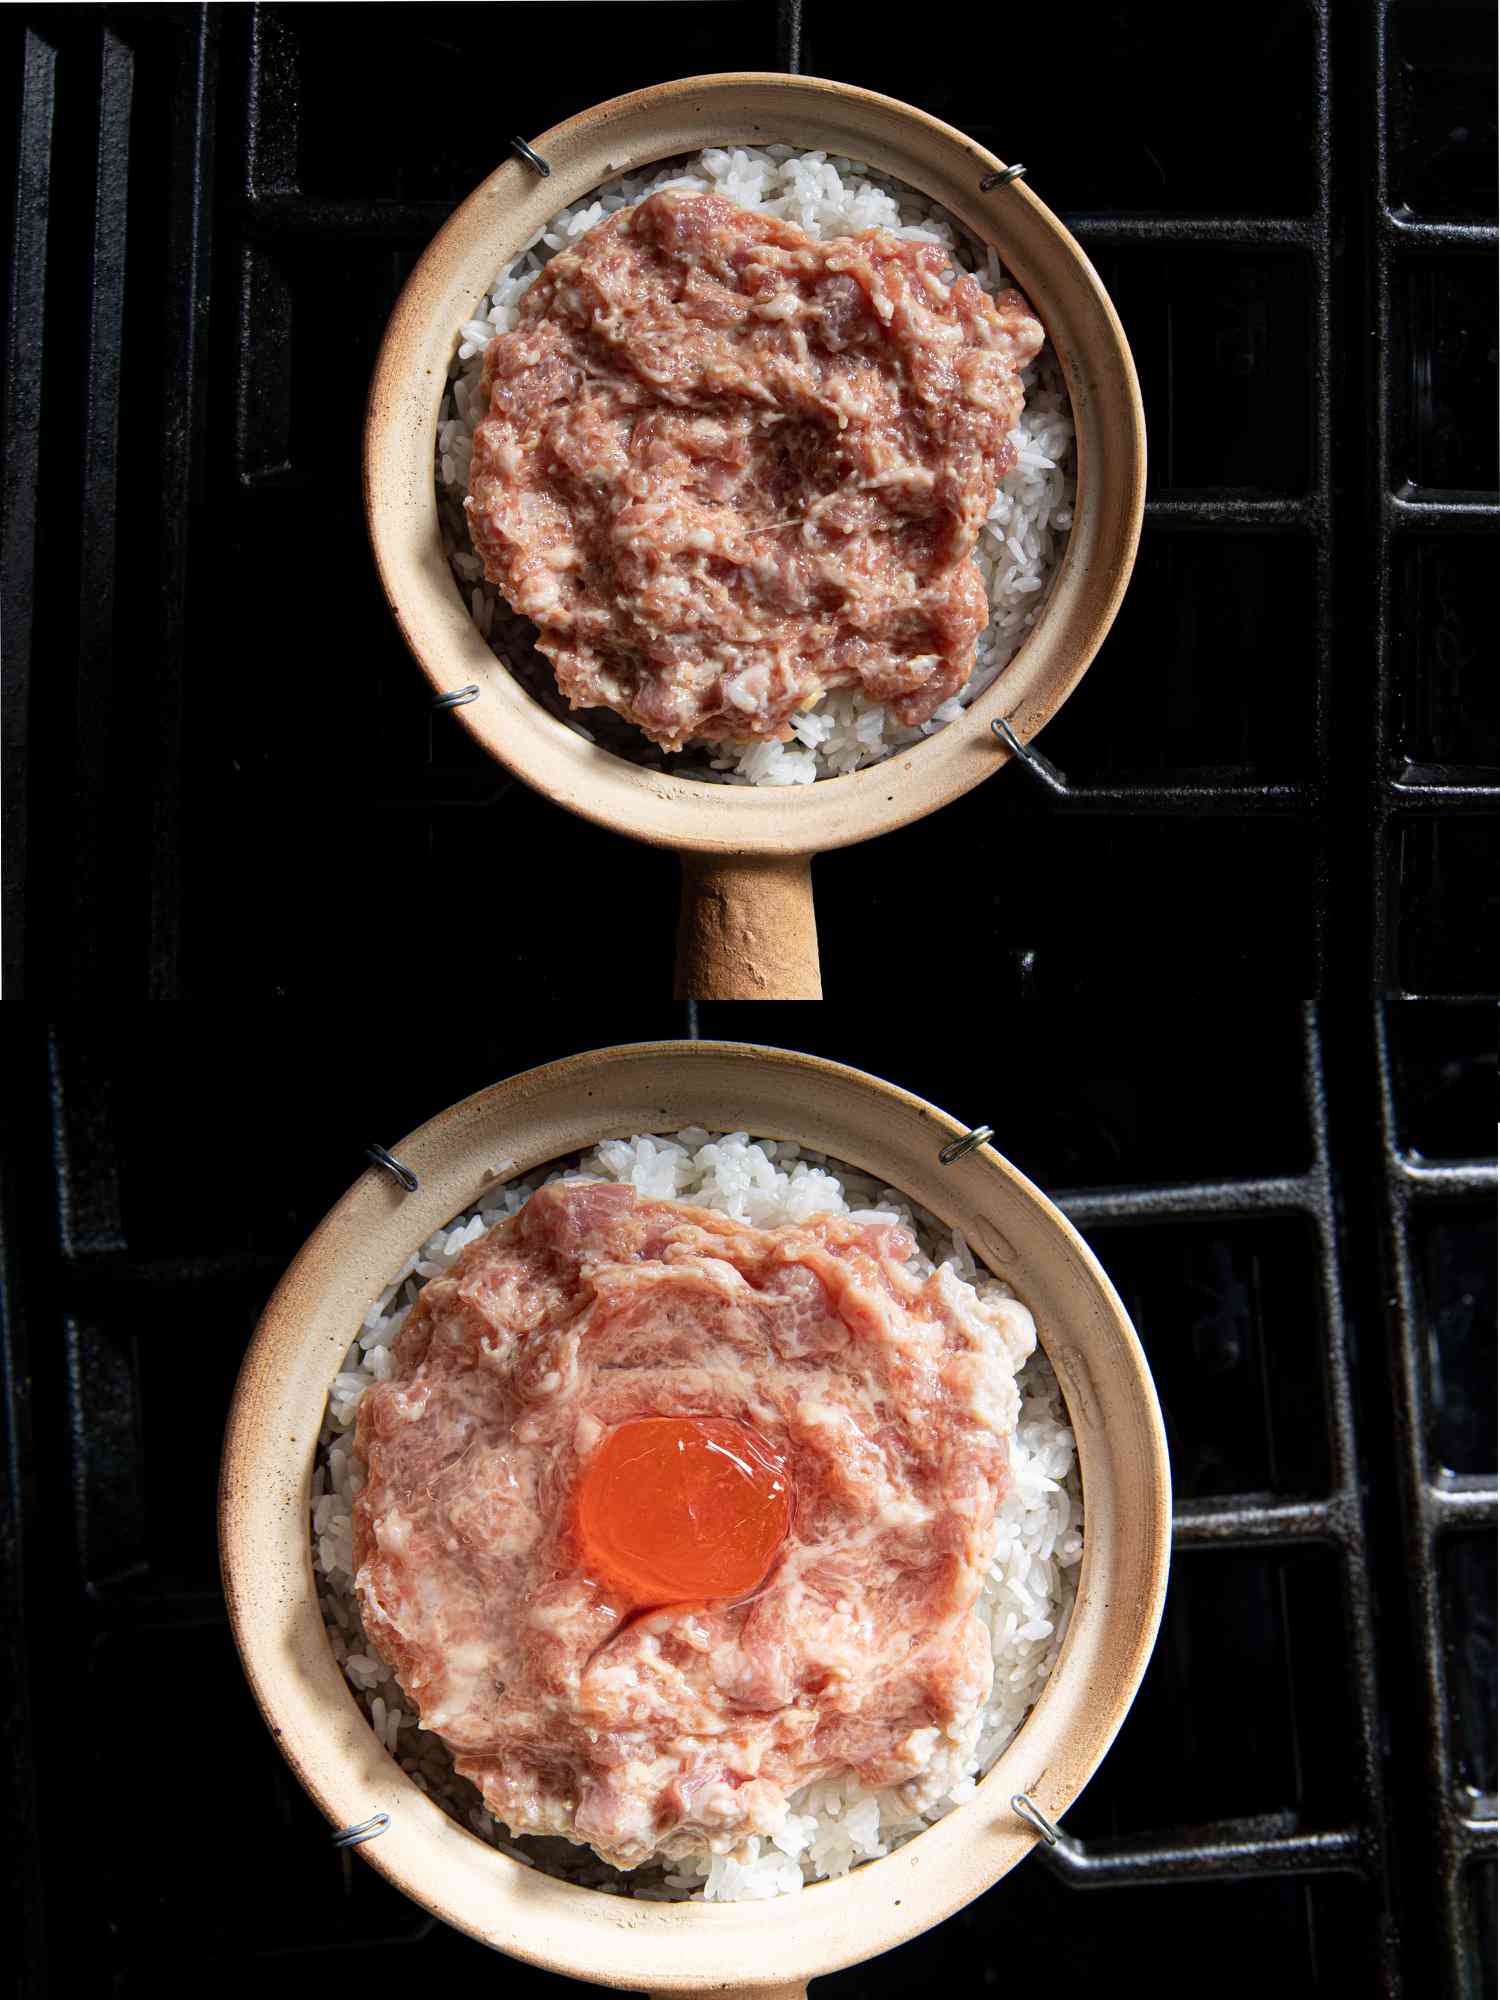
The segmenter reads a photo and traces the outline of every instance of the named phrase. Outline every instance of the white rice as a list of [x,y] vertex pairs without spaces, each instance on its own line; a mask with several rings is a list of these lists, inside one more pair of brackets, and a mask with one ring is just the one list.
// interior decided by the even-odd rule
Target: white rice
[[761,785],[805,784],[869,765],[937,731],[993,683],[1036,623],[1071,529],[1075,494],[1073,421],[1060,370],[1049,344],[1022,374],[1027,403],[1012,437],[1017,461],[998,491],[974,553],[989,599],[992,618],[979,639],[971,681],[918,728],[901,727],[885,706],[849,689],[830,692],[796,720],[794,741],[714,746],[668,756],[607,709],[587,710],[587,726],[566,706],[527,621],[517,616],[485,577],[464,514],[474,427],[482,414],[479,384],[484,352],[492,338],[516,325],[519,303],[551,256],[604,217],[665,186],[724,193],[742,206],[789,220],[820,240],[878,226],[908,239],[942,242],[991,294],[1011,283],[992,248],[977,241],[951,215],[910,188],[846,158],[778,146],[708,150],[689,160],[613,181],[584,203],[559,212],[497,276],[485,299],[459,331],[437,430],[436,467],[442,535],[460,592],[492,649],[554,714],[591,740],[636,761],[715,781]]
[[741,1858],[707,1856],[622,1873],[574,1843],[555,1838],[512,1838],[485,1810],[477,1788],[457,1775],[442,1739],[419,1728],[392,1670],[366,1641],[354,1592],[351,1509],[364,1477],[351,1445],[355,1414],[366,1388],[392,1373],[391,1345],[422,1286],[495,1223],[518,1210],[535,1187],[566,1172],[630,1183],[645,1196],[688,1200],[766,1228],[821,1212],[891,1215],[913,1230],[920,1247],[913,1268],[926,1272],[943,1262],[982,1292],[1008,1290],[973,1260],[966,1242],[897,1192],[796,1145],[692,1130],[603,1143],[574,1167],[537,1173],[496,1191],[431,1238],[405,1264],[371,1308],[333,1381],[312,1482],[312,1539],[322,1610],[334,1654],[381,1741],[421,1790],[473,1832],[521,1862],[610,1893],[665,1899],[749,1900],[775,1896],[845,1871],[910,1839],[967,1797],[1017,1731],[1051,1671],[1067,1627],[1083,1545],[1082,1505],[1074,1442],[1055,1377],[1040,1347],[1018,1376],[1022,1414],[1011,1444],[1012,1484],[997,1514],[994,1557],[977,1609],[989,1628],[995,1665],[993,1692],[972,1740],[942,1748],[953,1782],[935,1806],[915,1816],[894,1791],[871,1791],[847,1773],[808,1786],[792,1800],[785,1824],[772,1839],[750,1839]]

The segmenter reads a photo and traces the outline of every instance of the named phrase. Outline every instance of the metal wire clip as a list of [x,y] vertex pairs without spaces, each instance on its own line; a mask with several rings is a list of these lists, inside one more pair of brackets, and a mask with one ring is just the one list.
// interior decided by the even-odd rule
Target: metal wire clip
[[523,162],[531,167],[543,178],[550,177],[552,170],[549,163],[543,158],[524,140],[518,137],[510,137],[509,144],[512,150]]
[[1019,739],[1008,720],[999,718],[991,722],[992,732],[1039,782],[1049,791],[1062,798],[1069,797],[1069,787],[1061,771],[1033,747]]
[[978,191],[985,193],[1012,182],[1024,176],[1028,170],[1024,164],[1016,164],[981,178]]
[[334,1846],[340,1850],[356,1846],[383,1833],[390,1825],[390,1814],[379,1812],[364,1822],[346,1827],[331,1836]]
[[1011,1802],[1013,1811],[1036,1830],[1049,1847],[1057,1847],[1060,1839],[1059,1829],[1043,1814],[1025,1793],[1013,1795]]
[[993,1137],[993,1129],[987,1125],[981,1125],[972,1129],[940,1150],[938,1157],[941,1165],[951,1165]]
[[433,698],[431,705],[433,710],[438,711],[454,708],[468,703],[478,698],[481,691],[478,684],[470,684],[457,690],[440,694]]
[[374,1164],[383,1168],[391,1174],[406,1192],[416,1192],[420,1186],[419,1177],[381,1146],[372,1143],[365,1148],[365,1156]]

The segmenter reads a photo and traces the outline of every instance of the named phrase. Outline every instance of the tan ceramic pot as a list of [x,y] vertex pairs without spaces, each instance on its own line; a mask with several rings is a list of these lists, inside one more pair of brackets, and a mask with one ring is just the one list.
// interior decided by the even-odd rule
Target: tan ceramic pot
[[[685,867],[677,985],[680,998],[803,998],[820,996],[810,857],[890,831],[956,798],[1008,761],[990,723],[1005,717],[1024,743],[1036,734],[1079,682],[1115,616],[1133,564],[1143,511],[1146,442],[1139,388],[1125,336],[1100,282],[1076,241],[1021,181],[982,193],[979,183],[1002,163],[964,134],[899,101],[842,84],[801,76],[749,73],[683,79],[600,104],[540,135],[533,146],[553,167],[549,179],[510,159],[459,207],[422,256],[397,304],[375,367],[365,431],[365,503],[376,566],[399,627],[435,692],[478,686],[479,697],[454,711],[461,725],[522,781],[596,824],[683,854]],[[625,171],[705,146],[738,143],[820,147],[883,169],[941,203],[981,239],[993,243],[1045,324],[1067,381],[1077,433],[1078,492],[1073,530],[1043,618],[996,683],[953,724],[877,766],[809,786],[744,788],[649,772],[586,741],[536,704],[487,647],[454,583],[440,543],[433,470],[436,419],[458,326],[472,315],[496,275],[550,215]]]
[[[661,1993],[801,1994],[810,1978],[882,1952],[946,1917],[1021,1861],[1038,1837],[1009,1803],[1023,1792],[1051,1819],[1063,1816],[1107,1750],[1135,1694],[1154,1641],[1166,1587],[1170,1531],[1169,1473],[1160,1411],[1139,1343],[1109,1280],[1061,1213],[987,1145],[944,1167],[937,1156],[964,1128],[945,1113],[877,1078],[810,1056],[738,1044],[675,1042],[599,1050],[511,1078],[438,1115],[394,1149],[421,1184],[405,1194],[382,1169],[366,1172],[316,1229],[270,1300],[243,1366],[228,1424],[220,1498],[221,1556],[232,1625],[250,1684],[284,1755],[335,1828],[389,1813],[390,1827],[359,1852],[417,1902],[489,1945],[582,1980]],[[765,1904],[638,1903],[579,1888],[525,1869],[464,1830],[421,1793],[379,1744],[332,1656],[322,1625],[311,1562],[308,1508],[314,1455],[329,1383],[366,1311],[410,1251],[494,1183],[497,1164],[518,1175],[609,1138],[693,1124],[796,1141],[880,1177],[965,1232],[976,1252],[1032,1306],[1076,1431],[1084,1493],[1086,1543],[1077,1602],[1061,1655],[1036,1709],[970,1800],[896,1853],[777,1903],[769,1923]]]

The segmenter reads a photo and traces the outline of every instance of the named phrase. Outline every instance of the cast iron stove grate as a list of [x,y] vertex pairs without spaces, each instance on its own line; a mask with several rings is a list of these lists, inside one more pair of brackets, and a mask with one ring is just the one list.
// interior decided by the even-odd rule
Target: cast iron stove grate
[[[1151,1954],[1158,1992],[1197,1994],[1210,1954],[1216,1991],[1484,1995],[1494,1958],[1493,1167],[1482,1161],[1494,1067],[1489,1009],[1404,1004],[1333,1037],[1313,1006],[1220,1010],[1236,1061],[1194,1043],[1191,1006],[1119,1020],[1025,1009],[1026,1069],[958,1042],[892,1057],[888,1035],[814,1007],[787,1012],[783,1039],[884,1073],[966,1117],[995,1124],[1008,1155],[1059,1198],[1098,1249],[1139,1325],[1164,1403],[1177,1487],[1174,1574],[1161,1639],[1141,1695],[1104,1767],[1065,1821],[1065,1838],[946,1925],[873,1964],[823,1982],[829,1994],[899,1993],[943,1975],[1077,1990]],[[138,1021],[13,1027],[5,1116],[3,1315],[14,1538],[5,1549],[16,1646],[5,1681],[13,1731],[39,1751],[10,1767],[11,1867],[22,1877],[32,1992],[91,1977],[126,1995],[157,1979],[162,1939],[222,1980],[312,1992],[380,1947],[411,1946],[413,1977],[494,1976],[479,1947],[427,1919],[357,1859],[340,1855],[267,1734],[239,1674],[217,1588],[212,1495],[225,1408],[246,1339],[272,1282],[379,1133],[388,1140],[486,1081],[580,1045],[568,1024],[443,1043],[412,1023],[361,1019],[325,1038],[283,1009],[235,1048],[216,1022],[161,1011]],[[612,1030],[625,1040],[698,1026],[665,1007],[627,1009]],[[704,1009],[705,1032],[765,1038],[759,1009]],[[78,1896],[79,1818],[96,1810],[114,1830],[88,1847],[86,1896]],[[565,1989],[516,1965],[505,1976],[519,1990]]]
[[[1116,1751],[1067,1824],[1072,1845],[840,1990],[893,1992],[943,1974],[1014,1979],[1032,1937],[1063,1949],[1077,1980],[1148,1962],[1164,1990],[1198,1991],[1206,1949],[1220,1990],[1490,1991],[1495,1965],[1492,1334],[1488,1010],[1392,1000],[1491,990],[1498,713],[1479,649],[1497,504],[1492,439],[1493,51],[1484,7],[1272,5],[1235,37],[1236,90],[1204,90],[1200,11],[1112,9],[1070,50],[1065,142],[1054,91],[1005,93],[1002,68],[903,43],[897,65],[849,32],[863,9],[710,4],[491,9],[383,8],[374,39],[331,8],[12,8],[3,24],[17,81],[4,439],[6,990],[45,999],[312,996],[384,979],[433,915],[541,855],[603,910],[595,957],[635,959],[671,871],[511,788],[424,699],[371,582],[353,478],[361,398],[380,325],[420,246],[513,130],[671,71],[796,65],[907,95],[1020,160],[1102,265],[1141,365],[1155,460],[1140,571],[1107,652],[1040,746],[1066,775],[1060,798],[1016,773],[883,845],[879,882],[847,856],[820,863],[827,961],[852,968],[866,928],[902,901],[991,974],[964,1022],[1040,995],[1028,1034],[1044,1092],[983,1052],[906,1059],[895,1079],[996,1127],[1017,1162],[1067,1197],[1141,1316],[1173,1429],[1180,1558],[1159,1661]],[[17,1625],[7,1699],[45,1734],[46,1762],[12,1767],[12,1842],[34,1990],[73,1973],[139,1989],[171,1948],[304,1987],[399,1941],[428,1978],[476,1967],[475,1947],[426,1922],[357,1861],[341,1861],[250,1710],[224,1630],[205,1503],[234,1365],[271,1281],[363,1153],[489,1077],[594,1039],[674,1032],[666,1007],[600,1029],[441,1046],[381,1022],[327,1044],[282,1021],[241,1049],[201,1026],[62,1029],[48,1048],[16,1019],[3,1220],[10,1529],[0,1548]],[[1113,962],[1123,983],[1206,999],[1152,1042],[1066,1009]],[[568,924],[498,936],[492,979],[534,1003],[575,989]],[[889,1033],[852,1034],[778,1011],[776,1036],[892,1074]],[[321,1127],[305,1158],[276,1153],[273,1115],[318,1090]],[[193,1770],[158,1743],[163,1687],[182,1690]],[[77,1896],[81,1803],[114,1815]],[[704,1011],[704,1031],[767,1038],[754,1010]],[[139,1740],[139,1782],[119,1798],[120,1740]],[[204,1837],[203,1745],[224,1773]],[[956,854],[1015,855],[1025,868],[953,869]],[[286,573],[289,548],[313,555],[318,591]],[[1193,1705],[1221,1675],[1241,1707]]]
[[[12,8],[3,24],[18,80],[5,443],[7,981],[11,997],[86,998],[100,977],[135,998],[317,996],[397,951],[411,914],[445,907],[513,863],[519,913],[487,942],[495,971],[551,998],[593,961],[624,954],[668,973],[675,894],[672,859],[598,834],[511,783],[427,699],[373,581],[356,479],[363,395],[385,317],[422,244],[521,128],[533,135],[581,104],[669,73],[792,65],[895,91],[1029,165],[1032,186],[1071,222],[1114,293],[1141,368],[1153,458],[1137,578],[1101,659],[1041,742],[1061,787],[1017,770],[922,824],[818,864],[830,998],[855,994],[862,946],[894,902],[1051,994],[1087,992],[1103,951],[1146,965],[1167,986],[1224,983],[1300,998],[1348,974],[1360,994],[1493,992],[1500,713],[1481,653],[1495,497],[1493,47],[1485,8],[1278,0],[1231,33],[1235,89],[1212,88],[1199,8],[1101,9],[1034,86],[1012,79],[1013,35],[990,26],[984,61],[955,62],[950,37],[868,37],[851,0],[639,4],[384,7],[359,34],[336,7]],[[531,872],[588,889],[587,940],[569,901],[528,882]]]

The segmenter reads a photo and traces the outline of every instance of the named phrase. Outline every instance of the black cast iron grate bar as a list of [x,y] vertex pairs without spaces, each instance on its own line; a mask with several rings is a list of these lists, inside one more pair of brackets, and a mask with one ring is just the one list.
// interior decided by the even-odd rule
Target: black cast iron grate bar
[[1414,1160],[1398,1153],[1390,1161],[1390,1171],[1414,1199],[1437,1198],[1453,1195],[1485,1196],[1493,1193],[1496,1185],[1496,1168],[1486,1163],[1436,1163]]
[[115,626],[122,348],[124,330],[134,59],[131,50],[106,26],[100,35],[95,200],[91,245],[81,477],[78,672],[75,712],[76,752],[74,795],[68,821],[73,851],[72,987],[85,991],[92,971],[103,959],[103,933],[117,889],[110,876],[117,845],[105,837],[118,758],[115,740]]
[[1386,793],[1390,806],[1403,812],[1437,809],[1456,815],[1491,812],[1500,807],[1500,782],[1480,777],[1470,781],[1449,779],[1439,782],[1402,778],[1387,782]]
[[1289,247],[1322,254],[1322,227],[1319,217],[1211,216],[1077,213],[1062,216],[1067,227],[1086,248],[1167,244],[1184,247],[1265,248]]
[[200,9],[175,49],[170,121],[174,142],[167,224],[168,282],[163,334],[161,616],[158,661],[153,677],[154,701],[149,992],[154,1002],[175,998],[176,970],[181,954],[181,772],[184,738],[192,517],[204,485],[197,445],[207,426],[206,358],[211,322],[213,151],[219,42],[206,9]]
[[293,192],[245,194],[234,206],[231,215],[254,240],[269,244],[289,239],[370,241],[384,246],[425,245],[454,212],[451,202],[342,199],[308,196]]
[[[1314,152],[1316,186],[1312,305],[1315,344],[1312,374],[1314,457],[1311,496],[1320,516],[1315,551],[1317,600],[1320,614],[1315,625],[1315,751],[1317,776],[1325,799],[1332,799],[1332,735],[1334,715],[1333,607],[1335,502],[1334,481],[1334,410],[1335,324],[1333,281],[1335,246],[1333,167],[1331,9],[1325,0],[1313,4],[1316,126]],[[1320,1053],[1310,1019],[1307,1060],[1316,1079],[1318,1169],[1325,1198],[1328,1190],[1327,1127]],[[1316,886],[1319,995],[1327,989],[1329,880],[1325,868]],[[1323,1217],[1331,1237],[1332,1221],[1329,1212]]]
[[51,1112],[51,1148],[60,1250],[70,1271],[83,1258],[102,1254],[119,1258],[127,1254],[116,1155],[112,1080],[106,1067],[90,1064],[85,1054],[70,1055],[67,1038],[54,1029],[47,1039],[48,1082]]
[[1500,237],[1495,224],[1431,219],[1403,213],[1384,206],[1376,217],[1381,236],[1397,254],[1410,250],[1420,252],[1440,249],[1479,253],[1494,250]]
[[1281,1545],[1339,1543],[1347,1537],[1346,1507],[1341,1500],[1330,1498],[1288,1499],[1272,1495],[1247,1495],[1224,1498],[1173,1500],[1173,1548],[1204,1547],[1249,1547],[1269,1543]]
[[48,239],[56,88],[56,52],[46,40],[28,28],[22,50],[17,169],[12,201],[3,406],[4,451],[0,456],[0,491],[3,495],[3,567],[6,629],[0,667],[0,756],[3,760],[3,835],[6,871],[14,892],[7,904],[4,929],[3,988],[12,997],[21,991],[26,958],[29,754],[32,727],[30,671],[34,624],[33,581],[37,540]]
[[[1071,782],[1050,763],[1031,768],[1045,795],[1057,809],[1072,812],[1136,812],[1144,815],[1249,816],[1314,817],[1323,797],[1316,783],[1260,784],[1239,777],[1203,778],[1183,783],[1099,784]],[[1500,781],[1449,775],[1441,779],[1385,776],[1377,789],[1390,808],[1415,817],[1437,811],[1456,816],[1490,813],[1500,807]]]
[[136,1258],[120,1250],[97,1248],[75,1251],[70,1258],[70,1298],[79,1303],[96,1307],[108,1300],[131,1296],[143,1305],[153,1297],[165,1299],[188,1296],[235,1298],[256,1287],[269,1288],[284,1272],[286,1259],[256,1251],[231,1251],[210,1256]]
[[802,11],[802,0],[776,0],[778,68],[792,74],[801,73]]
[[1173,528],[1241,528],[1259,532],[1316,533],[1323,519],[1323,507],[1317,496],[1233,495],[1211,492],[1199,494],[1176,491],[1147,497],[1144,517],[1149,524]]
[[1068,782],[1058,773],[1056,782],[1046,784],[1045,795],[1060,810],[1072,813],[1137,813],[1143,816],[1310,817],[1317,811],[1318,795],[1311,785],[1269,784],[1205,778],[1181,784],[1097,784]]
[[1368,1862],[1360,1836],[1356,1830],[1302,1831],[1261,1830],[1253,1823],[1240,1822],[1219,1831],[1212,1827],[1198,1830],[1192,1842],[1104,1845],[1077,1841],[1062,1831],[1056,1848],[1039,1849],[1048,1867],[1077,1887],[1097,1888],[1347,1873],[1365,1874]]
[[296,57],[291,33],[280,13],[256,0],[248,12],[248,35],[245,53],[246,85],[242,201],[253,206],[264,194],[295,192],[298,175],[300,92],[296,87]]
[[1133,1187],[1119,1190],[1059,1191],[1052,1198],[1080,1228],[1121,1221],[1161,1220],[1167,1223],[1202,1215],[1241,1218],[1271,1214],[1317,1214],[1322,1212],[1322,1192],[1313,1174],[1302,1176],[1271,1176],[1240,1180]]
[[1497,1522],[1497,1490],[1494,1480],[1482,1481],[1448,1485],[1426,1482],[1423,1495],[1424,1509],[1436,1532],[1446,1532],[1459,1528],[1481,1529],[1494,1527]]
[[[29,1165],[38,1135],[18,1063],[0,1066],[0,1176],[0,1443],[4,1452],[5,1495],[0,1507],[0,1718],[10,1750],[0,1769],[0,1824],[5,1830],[0,1878],[8,1891],[17,1941],[17,1992],[42,1996],[54,1990],[50,1967],[42,1792],[38,1761],[31,1748],[43,1740],[33,1682],[40,1631],[47,1630],[49,1649],[56,1644],[57,1626],[46,1614],[56,1607],[32,1587],[44,1534],[43,1481],[39,1474],[37,1392],[45,1358],[39,1350],[47,1318],[34,1294],[26,1250],[35,1241],[33,1201],[37,1178]],[[44,82],[50,84],[50,63],[38,56]]]
[[1500,526],[1500,498],[1478,492],[1448,491],[1441,492],[1412,488],[1384,492],[1382,504],[1387,527],[1400,531],[1408,530],[1473,532]]

